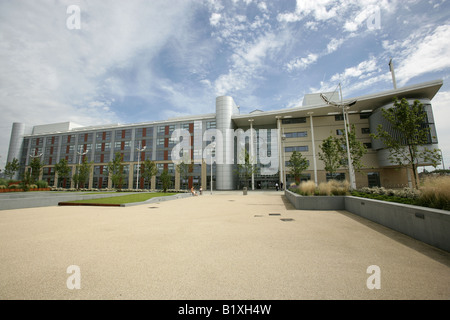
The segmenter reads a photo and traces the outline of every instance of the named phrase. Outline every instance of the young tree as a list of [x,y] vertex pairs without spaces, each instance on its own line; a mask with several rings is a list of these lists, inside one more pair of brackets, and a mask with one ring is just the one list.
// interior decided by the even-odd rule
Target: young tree
[[[189,173],[192,172],[193,164],[189,164],[183,161],[180,162],[180,163],[176,165],[176,169],[180,175],[181,180],[182,180],[186,181],[189,177]],[[186,188],[187,190],[188,186],[186,183]]]
[[307,160],[300,152],[294,151],[291,156],[289,160],[290,166],[290,172],[294,177],[296,184],[299,184],[301,175],[303,171],[307,169],[309,165]]
[[[363,165],[361,161],[362,157],[367,153],[367,149],[362,142],[358,141],[356,137],[356,132],[355,125],[352,125],[351,130],[348,130],[348,139],[350,147],[350,151],[352,162],[353,167],[356,172],[360,172]],[[348,159],[347,151],[346,146],[346,140],[345,136],[338,138],[339,143],[338,147],[341,159]],[[343,164],[344,167],[348,167],[348,161],[345,161]]]
[[5,166],[4,174],[10,178],[10,180],[12,179],[15,174],[20,168],[19,162],[18,159],[14,158],[13,159],[12,161],[7,163]]
[[77,165],[76,172],[77,172],[72,178],[75,183],[78,187],[79,188],[81,188],[85,186],[86,182],[89,177],[92,165],[92,163],[87,161],[85,157],[81,165]]
[[325,165],[325,170],[333,177],[337,170],[341,165],[341,160],[342,158],[339,151],[340,146],[340,142],[338,138],[331,136],[326,139],[323,142],[319,147],[322,151],[318,153],[319,159],[323,161]]
[[166,192],[168,188],[170,188],[172,182],[171,180],[171,176],[168,171],[169,170],[163,170],[160,176],[160,177],[162,184],[163,191],[164,193]]
[[404,98],[400,100],[394,97],[394,104],[392,108],[382,110],[383,117],[389,122],[390,128],[385,128],[380,124],[377,129],[377,133],[371,135],[375,139],[379,139],[390,151],[389,159],[394,163],[402,167],[408,168],[412,168],[414,176],[414,187],[418,188],[417,168],[420,161],[430,162],[432,166],[436,167],[441,159],[440,150],[436,149],[430,150],[424,146],[430,143],[430,129],[427,123],[427,115],[423,105],[416,99],[412,105]]
[[157,175],[158,171],[157,167],[155,163],[149,159],[147,159],[142,163],[141,170],[141,175],[144,180],[149,182],[149,185],[152,178],[152,177]]
[[122,186],[124,177],[123,174],[124,166],[122,160],[122,156],[120,152],[116,152],[115,156],[113,160],[108,162],[107,166],[107,170],[105,174],[109,175],[111,179],[113,184],[113,188],[117,188],[120,190]]
[[245,183],[246,187],[249,187],[249,180],[251,179],[252,175],[257,173],[257,167],[254,163],[253,159],[247,150],[248,149],[244,149],[242,155],[241,153],[241,158],[237,166],[237,168],[239,175],[243,177],[245,179]]
[[31,171],[31,182],[34,183],[39,180],[39,178],[43,165],[40,160],[39,157],[34,157],[30,163]]
[[60,159],[60,161],[56,164],[55,165],[55,173],[59,174],[58,175],[58,178],[60,185],[63,183],[64,179],[65,179],[69,178],[71,169],[70,168],[68,165],[68,161],[65,159]]

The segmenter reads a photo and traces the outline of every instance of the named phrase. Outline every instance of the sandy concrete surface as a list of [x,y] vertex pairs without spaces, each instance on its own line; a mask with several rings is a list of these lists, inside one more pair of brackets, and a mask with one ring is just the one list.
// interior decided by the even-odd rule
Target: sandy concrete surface
[[[0,211],[0,299],[274,299],[446,299],[450,299],[450,254],[344,211],[296,211],[279,192],[250,192],[246,197],[237,192],[223,192],[214,194],[124,208],[86,207],[54,207]],[[369,290],[366,283],[371,274],[367,273],[367,268],[372,265],[379,266],[381,288]],[[73,275],[66,272],[71,264],[79,267],[81,288],[70,290],[67,286],[67,279]]]

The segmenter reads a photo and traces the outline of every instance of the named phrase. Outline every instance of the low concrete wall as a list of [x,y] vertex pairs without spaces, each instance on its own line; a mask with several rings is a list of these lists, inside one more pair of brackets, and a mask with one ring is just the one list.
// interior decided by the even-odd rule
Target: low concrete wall
[[288,190],[285,190],[285,195],[294,206],[297,210],[345,210],[345,196],[302,196],[294,193]]
[[345,210],[362,217],[407,235],[413,238],[444,250],[450,252],[450,212],[448,211],[410,205],[382,201],[350,196],[345,197]]
[[[310,197],[301,196],[286,190],[285,195],[297,210],[344,210],[362,217],[407,235],[415,239],[444,250],[450,252],[450,212],[448,211],[416,206],[370,199],[351,196],[333,197],[312,196]],[[329,198],[342,198],[343,203],[339,200],[333,201]],[[334,208],[331,207],[336,204]]]

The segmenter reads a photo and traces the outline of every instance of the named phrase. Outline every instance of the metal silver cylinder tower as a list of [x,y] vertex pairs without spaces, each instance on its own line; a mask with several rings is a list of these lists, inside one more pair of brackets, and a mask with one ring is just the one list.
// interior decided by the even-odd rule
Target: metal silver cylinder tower
[[223,164],[216,164],[216,186],[217,190],[234,190],[236,186],[235,187],[234,143],[234,134],[229,134],[231,129],[235,129],[231,118],[233,114],[239,114],[239,109],[232,97],[226,96],[221,96],[216,98],[216,128],[222,133],[223,141],[222,146]]
[[25,125],[26,124],[14,122],[12,126],[11,136],[10,141],[8,153],[7,162],[11,162],[15,158],[19,160],[20,160],[23,141],[23,139],[25,132]]

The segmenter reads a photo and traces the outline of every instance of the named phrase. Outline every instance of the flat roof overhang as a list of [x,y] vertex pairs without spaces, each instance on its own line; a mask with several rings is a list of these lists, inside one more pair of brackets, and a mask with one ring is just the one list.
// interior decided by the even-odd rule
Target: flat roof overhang
[[[418,84],[377,93],[344,100],[343,103],[349,103],[356,100],[355,104],[351,106],[350,111],[358,113],[362,111],[373,110],[392,102],[394,97],[410,99],[427,99],[432,100],[443,85],[443,79]],[[249,119],[253,119],[253,126],[266,125],[276,125],[276,117],[289,118],[308,117],[310,112],[313,112],[313,116],[326,116],[332,113],[338,113],[341,109],[324,103],[319,105],[303,106],[272,111],[258,112],[242,115],[233,115],[232,119],[237,127],[249,127]]]

